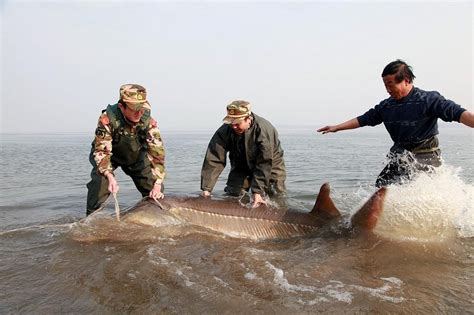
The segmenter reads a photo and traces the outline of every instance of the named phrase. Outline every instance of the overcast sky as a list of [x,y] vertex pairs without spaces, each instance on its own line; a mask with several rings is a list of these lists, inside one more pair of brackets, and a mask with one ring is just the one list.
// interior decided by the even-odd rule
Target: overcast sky
[[266,118],[279,128],[287,125],[320,127],[324,124],[338,123],[362,114],[387,96],[380,75],[387,63],[400,57],[412,65],[416,76],[415,85],[426,90],[435,90],[466,108],[473,110],[473,5],[471,1],[459,2],[374,2],[261,1],[235,2],[84,1],[26,1],[1,0],[1,133],[32,133],[93,132],[101,109],[116,102],[120,85],[126,83],[139,83],[147,88],[152,111],[163,132],[181,130],[216,130],[225,114],[225,105],[236,99],[251,101],[254,112]]

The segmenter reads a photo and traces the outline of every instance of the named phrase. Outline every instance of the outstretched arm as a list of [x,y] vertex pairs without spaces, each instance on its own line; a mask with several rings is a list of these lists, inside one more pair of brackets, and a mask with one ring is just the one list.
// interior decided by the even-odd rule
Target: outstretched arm
[[474,112],[471,112],[466,110],[461,114],[460,119],[459,121],[465,125],[470,127],[473,128],[474,128]]
[[331,132],[335,132],[339,131],[344,130],[359,128],[360,126],[359,122],[357,118],[352,119],[340,124],[332,126],[326,126],[321,128],[317,130],[317,132],[321,132],[324,134]]

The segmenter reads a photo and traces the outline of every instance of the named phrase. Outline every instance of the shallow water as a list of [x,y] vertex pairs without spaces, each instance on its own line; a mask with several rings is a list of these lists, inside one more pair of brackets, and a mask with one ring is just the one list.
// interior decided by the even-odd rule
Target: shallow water
[[[311,209],[320,184],[331,182],[333,199],[344,215],[342,220],[326,227],[310,237],[257,242],[233,238],[198,227],[176,223],[150,227],[116,222],[113,213],[113,201],[102,213],[84,222],[86,188],[90,169],[87,158],[91,139],[89,135],[1,135],[0,253],[0,313],[280,313],[473,313],[474,245],[474,167],[472,158],[474,151],[472,131],[458,126],[442,128],[440,138],[445,164],[435,175],[420,177],[408,185],[389,187],[384,213],[374,234],[362,235],[345,231],[348,219],[374,191],[373,183],[383,164],[391,141],[382,129],[367,129],[322,136],[311,130],[280,130],[288,174],[289,205],[301,211]],[[164,132],[167,160],[166,193],[191,194],[199,193],[200,168],[210,133],[189,134]],[[118,176],[121,187],[118,197],[122,209],[132,206],[140,197],[130,180],[119,171]],[[214,194],[221,195],[226,174],[223,174]],[[76,241],[77,235],[89,235],[89,242]]]

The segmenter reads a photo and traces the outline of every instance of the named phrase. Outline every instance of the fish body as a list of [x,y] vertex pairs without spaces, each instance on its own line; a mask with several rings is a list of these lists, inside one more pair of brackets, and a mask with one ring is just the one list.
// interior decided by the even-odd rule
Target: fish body
[[[161,199],[158,203],[151,199],[142,200],[123,216],[123,221],[141,224],[159,226],[171,216],[180,221],[204,227],[234,237],[258,240],[267,239],[281,239],[308,235],[313,233],[332,220],[341,216],[330,196],[330,189],[328,184],[323,184],[321,188],[314,206],[310,212],[295,211],[287,208],[278,208],[263,206],[250,209],[241,205],[237,200],[233,199],[218,200],[204,197],[184,197],[172,196]],[[380,188],[353,217],[351,221],[354,226],[364,229],[372,229],[375,225],[380,214],[383,209],[383,199],[385,195],[385,188]]]

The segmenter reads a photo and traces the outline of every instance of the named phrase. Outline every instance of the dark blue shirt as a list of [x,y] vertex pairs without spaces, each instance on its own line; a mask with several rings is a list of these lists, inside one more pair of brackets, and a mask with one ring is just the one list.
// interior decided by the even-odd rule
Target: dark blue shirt
[[403,145],[411,145],[422,142],[438,134],[437,118],[447,122],[454,121],[459,121],[461,114],[466,110],[452,101],[446,99],[436,91],[426,91],[413,87],[409,94],[401,100],[396,100],[391,97],[382,101],[376,106],[357,118],[360,126],[374,126],[383,123],[394,142]]

